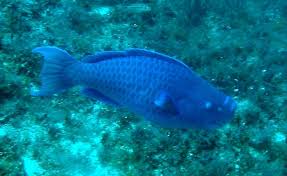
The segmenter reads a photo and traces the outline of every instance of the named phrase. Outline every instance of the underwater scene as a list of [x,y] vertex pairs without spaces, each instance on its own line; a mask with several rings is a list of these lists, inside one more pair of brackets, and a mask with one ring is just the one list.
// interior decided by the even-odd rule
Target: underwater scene
[[287,176],[287,0],[282,0],[33,0],[0,0],[0,176]]

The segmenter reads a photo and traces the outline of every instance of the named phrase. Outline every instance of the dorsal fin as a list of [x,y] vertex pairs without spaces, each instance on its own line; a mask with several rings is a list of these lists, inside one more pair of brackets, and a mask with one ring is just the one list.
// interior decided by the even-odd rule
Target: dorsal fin
[[112,59],[114,58],[125,57],[127,56],[127,53],[124,51],[101,51],[103,52],[98,52],[94,55],[88,55],[84,57],[83,58],[81,61],[87,63],[94,63],[99,62],[103,60]]
[[126,51],[128,54],[128,56],[142,56],[154,58],[166,61],[174,64],[179,64],[177,65],[183,66],[189,69],[191,69],[188,66],[181,61],[164,54],[159,53],[154,51],[144,49],[132,48],[131,49],[127,49]]
[[183,66],[189,69],[189,67],[182,62],[169,56],[153,51],[148,50],[144,49],[132,48],[122,51],[107,51],[99,52],[94,55],[90,55],[86,56],[82,59],[82,62],[91,63],[96,63],[105,60],[119,58],[128,57],[132,57],[141,56],[145,57],[158,59]]

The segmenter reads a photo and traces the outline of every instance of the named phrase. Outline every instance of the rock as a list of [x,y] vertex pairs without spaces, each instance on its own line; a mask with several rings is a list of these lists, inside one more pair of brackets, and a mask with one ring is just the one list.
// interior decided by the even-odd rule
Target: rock
[[0,65],[0,84],[3,84],[5,81],[5,74],[4,70]]
[[54,110],[48,114],[48,120],[49,122],[60,123],[64,122],[67,117],[68,117],[69,113],[64,109],[61,109],[59,108]]
[[38,161],[33,159],[29,156],[24,156],[22,157],[24,169],[25,175],[30,176],[40,175],[44,173],[44,169],[39,165]]

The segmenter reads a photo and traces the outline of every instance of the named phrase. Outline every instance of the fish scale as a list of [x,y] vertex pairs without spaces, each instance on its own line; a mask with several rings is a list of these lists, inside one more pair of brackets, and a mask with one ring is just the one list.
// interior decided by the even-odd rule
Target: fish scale
[[[139,111],[146,111],[149,109],[153,109],[149,106],[153,106],[153,98],[158,90],[170,87],[167,81],[167,76],[171,74],[169,73],[171,70],[167,62],[151,58],[136,57],[132,58],[119,58],[109,62],[109,60],[98,63],[98,67],[103,69],[94,69],[94,73],[91,75],[98,75],[97,77],[98,81],[95,81],[93,87],[102,93],[109,97],[113,97],[114,101],[121,102],[123,106],[133,106],[135,101],[137,106],[144,101],[146,109],[142,109]],[[119,68],[125,69],[125,75],[129,72],[135,74],[129,74],[128,78],[124,80],[121,80],[118,74],[117,77],[115,73],[119,73]],[[110,89],[99,87],[100,83],[102,79],[114,80],[106,84],[111,84]],[[101,70],[106,70],[109,66],[112,71],[110,74],[105,74],[107,73]],[[149,69],[144,69],[145,62],[150,64]],[[133,59],[134,65],[130,64],[125,66],[125,63],[130,62],[131,59]],[[120,81],[124,81],[126,86],[121,86]],[[153,77],[153,79],[149,80],[150,77]],[[139,94],[140,91],[145,93]],[[125,91],[119,91],[123,89]],[[123,100],[122,97],[126,97]],[[123,95],[122,93],[127,93]]]

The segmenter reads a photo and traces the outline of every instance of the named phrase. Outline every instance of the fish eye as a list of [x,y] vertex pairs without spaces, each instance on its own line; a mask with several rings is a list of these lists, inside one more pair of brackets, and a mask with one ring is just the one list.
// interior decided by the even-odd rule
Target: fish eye
[[213,102],[207,101],[204,103],[204,108],[209,111],[213,111],[222,112],[223,111],[223,107],[219,106],[216,106],[218,105],[211,103]]
[[206,102],[205,103],[205,109],[209,110],[210,109],[212,108],[212,103],[208,101]]

